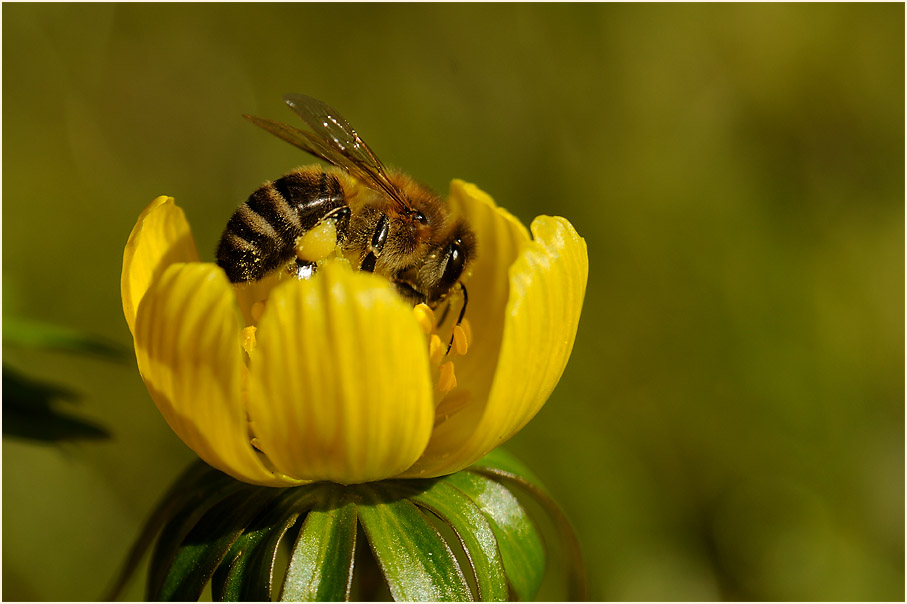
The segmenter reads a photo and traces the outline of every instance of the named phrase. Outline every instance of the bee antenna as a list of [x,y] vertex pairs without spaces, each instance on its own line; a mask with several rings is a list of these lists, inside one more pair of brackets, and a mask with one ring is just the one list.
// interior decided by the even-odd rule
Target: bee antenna
[[[461,325],[464,318],[468,302],[468,298],[467,291],[465,287],[462,282],[458,282],[458,284],[463,296],[463,304],[462,306],[456,322],[455,327]],[[447,352],[448,354],[453,344],[454,338],[453,332],[448,345]]]

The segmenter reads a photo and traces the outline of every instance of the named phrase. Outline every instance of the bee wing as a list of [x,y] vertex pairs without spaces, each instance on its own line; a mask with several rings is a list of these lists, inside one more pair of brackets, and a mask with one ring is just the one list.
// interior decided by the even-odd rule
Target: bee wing
[[[352,132],[351,139],[342,138],[342,126],[335,126],[336,134],[324,134],[327,128],[312,128],[321,132],[320,136],[274,120],[245,115],[245,118],[282,139],[319,158],[348,171],[351,175],[367,186],[389,196],[404,211],[410,209],[405,197],[390,180],[384,167],[374,154],[343,118],[340,118],[348,131]],[[305,119],[309,125],[313,125],[314,117],[308,117],[291,104],[295,111]]]
[[367,185],[387,194],[404,208],[409,208],[405,198],[390,180],[383,164],[346,119],[335,109],[322,101],[306,95],[296,94],[288,94],[283,97],[289,107],[311,127],[316,138],[324,142],[326,147],[337,153],[330,153],[336,161],[326,158],[333,163],[348,170]]
[[[409,209],[406,198],[391,181],[383,164],[346,119],[335,109],[323,102],[309,96],[298,94],[288,94],[283,98],[289,107],[307,123],[313,132],[309,133],[280,124],[278,132],[270,128],[266,129],[337,166],[345,169],[367,186],[386,194],[398,204],[401,210]],[[304,146],[283,136],[289,128],[295,132],[296,138],[303,137],[308,146]]]
[[260,118],[243,114],[245,118],[282,139],[321,159],[344,168],[343,159],[334,149],[312,134],[280,122],[264,118]]

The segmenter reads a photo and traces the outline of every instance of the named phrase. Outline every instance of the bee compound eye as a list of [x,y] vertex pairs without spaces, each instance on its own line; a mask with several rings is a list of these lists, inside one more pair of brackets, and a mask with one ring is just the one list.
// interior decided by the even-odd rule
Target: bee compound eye
[[449,290],[458,280],[462,274],[466,258],[463,250],[461,238],[457,238],[448,246],[447,261],[439,286],[443,290]]

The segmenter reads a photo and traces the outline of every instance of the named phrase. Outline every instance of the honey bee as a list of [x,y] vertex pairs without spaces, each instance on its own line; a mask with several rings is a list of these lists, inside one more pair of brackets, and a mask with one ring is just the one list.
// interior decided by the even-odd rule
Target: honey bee
[[458,284],[463,296],[459,322],[465,313],[466,289],[460,281],[475,255],[475,235],[463,218],[454,218],[442,198],[401,172],[388,170],[342,115],[324,102],[305,95],[290,94],[283,97],[287,104],[312,130],[306,131],[272,120],[244,115],[253,123],[335,167],[308,166],[297,169],[257,189],[231,216],[217,248],[217,262],[232,283],[253,282],[278,269],[293,271],[298,278],[309,278],[317,269],[317,259],[308,259],[298,253],[300,239],[315,229],[330,225],[336,235],[335,245],[357,269],[381,275],[392,282],[401,296],[413,304],[424,303],[434,308],[447,299]]

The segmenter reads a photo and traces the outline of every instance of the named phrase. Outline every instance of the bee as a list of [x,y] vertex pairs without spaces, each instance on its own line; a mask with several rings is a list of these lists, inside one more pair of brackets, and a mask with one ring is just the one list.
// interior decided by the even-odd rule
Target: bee
[[461,281],[475,255],[475,235],[464,219],[454,217],[441,197],[402,172],[388,170],[342,115],[328,104],[303,94],[286,94],[284,101],[312,130],[306,131],[272,120],[243,115],[253,123],[335,167],[304,166],[258,188],[232,215],[217,247],[217,262],[233,283],[254,282],[278,269],[294,272],[298,278],[310,278],[317,269],[317,259],[305,258],[299,251],[300,240],[309,233],[330,226],[329,233],[337,233],[333,243],[356,268],[386,277],[405,300],[437,308],[458,285],[464,297],[458,324],[466,311],[466,290]]

